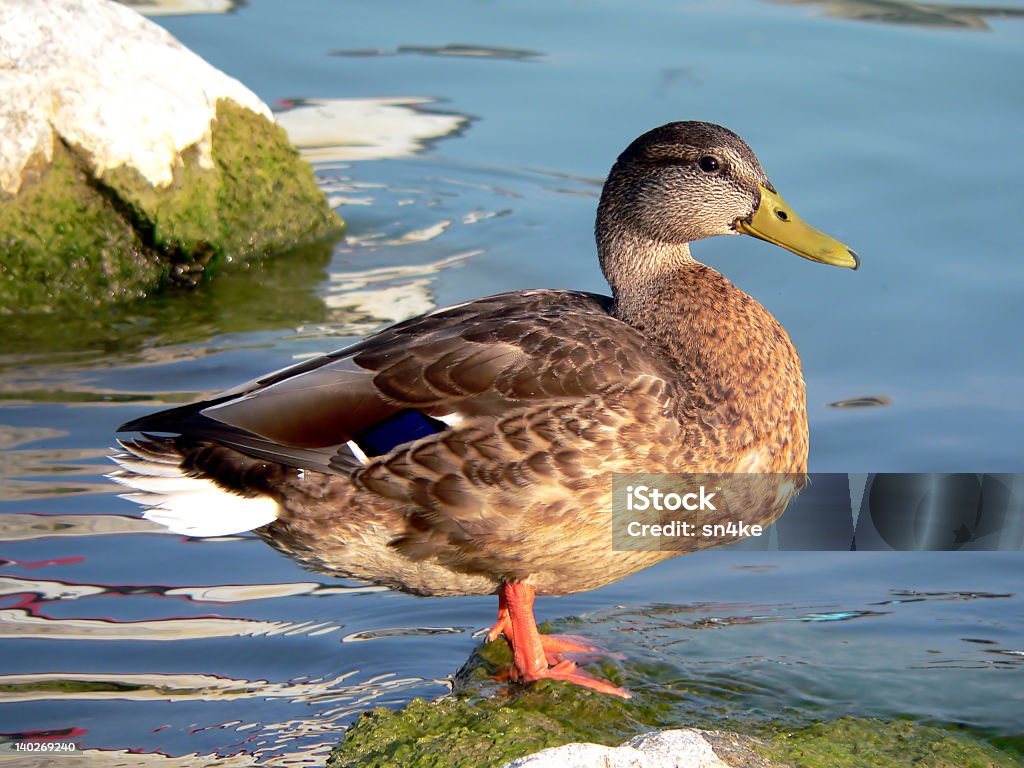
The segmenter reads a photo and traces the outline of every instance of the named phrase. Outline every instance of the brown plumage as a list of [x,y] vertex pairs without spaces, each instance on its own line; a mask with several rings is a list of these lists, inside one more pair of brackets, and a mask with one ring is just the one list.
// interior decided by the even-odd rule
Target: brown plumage
[[[808,445],[804,389],[799,358],[783,328],[764,307],[689,254],[689,242],[718,234],[750,233],[817,261],[856,268],[853,251],[802,224],[775,193],[752,151],[735,134],[709,123],[666,124],[636,139],[618,159],[604,187],[595,228],[601,265],[613,291],[612,298],[570,291],[530,290],[480,299],[408,320],[341,351],[285,369],[201,403],[154,414],[125,424],[120,430],[177,434],[127,441],[116,480],[148,492],[139,501],[158,507],[144,464],[207,480],[235,495],[276,501],[275,518],[255,532],[306,567],[426,595],[500,593],[503,598],[497,631],[513,642],[519,678],[560,677],[613,693],[622,691],[588,682],[544,642],[552,667],[538,661],[535,629],[518,638],[531,593],[554,595],[596,588],[680,552],[613,551],[611,544],[611,478],[613,473],[805,473]],[[766,525],[781,515],[789,496],[766,494],[743,514],[744,521]],[[701,538],[700,547],[725,542]]]

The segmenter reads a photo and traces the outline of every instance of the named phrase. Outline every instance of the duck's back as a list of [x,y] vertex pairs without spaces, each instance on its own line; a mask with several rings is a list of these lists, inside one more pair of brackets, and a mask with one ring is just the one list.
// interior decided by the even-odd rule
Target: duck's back
[[[529,290],[474,300],[402,322],[341,350],[274,372],[195,404],[151,414],[123,425],[122,431],[168,432],[221,442],[248,453],[299,468],[345,474],[366,461],[423,436],[457,428],[476,418],[500,419],[530,406],[577,402],[623,389],[640,379],[653,378],[672,381],[672,366],[639,332],[610,315],[611,298],[577,291]],[[409,417],[411,410],[424,418]]]

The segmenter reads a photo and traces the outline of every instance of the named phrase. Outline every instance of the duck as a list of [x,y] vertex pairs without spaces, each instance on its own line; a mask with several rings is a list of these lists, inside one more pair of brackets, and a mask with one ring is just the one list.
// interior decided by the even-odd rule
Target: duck
[[487,639],[505,638],[513,651],[509,680],[523,684],[552,678],[628,699],[630,692],[579,667],[577,652],[597,649],[581,637],[539,634],[533,612],[535,598],[596,589],[679,554],[736,540],[723,532],[668,547],[621,547],[613,544],[615,478],[659,475],[685,479],[708,476],[790,478],[768,488],[746,487],[740,507],[744,523],[766,526],[778,518],[805,481],[809,448],[805,389],[800,359],[786,331],[765,307],[691,254],[690,243],[718,235],[748,234],[818,263],[856,269],[861,262],[854,250],[800,220],[771,184],[754,152],[736,133],[713,123],[680,120],[641,134],[618,156],[602,188],[595,225],[598,260],[612,295],[545,289],[520,290],[468,301],[398,323],[344,348],[273,372],[202,401],[142,416],[120,425],[121,446],[111,478],[129,489],[124,497],[144,506],[144,517],[188,537],[220,536],[250,531],[307,569],[425,596],[498,595],[498,617]]

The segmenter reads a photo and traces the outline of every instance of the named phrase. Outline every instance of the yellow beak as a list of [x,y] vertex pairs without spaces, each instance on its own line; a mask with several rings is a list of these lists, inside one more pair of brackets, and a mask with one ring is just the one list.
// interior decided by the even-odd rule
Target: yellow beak
[[734,225],[736,230],[782,247],[802,257],[820,263],[857,269],[860,264],[860,257],[846,245],[811,227],[794,214],[781,196],[759,184],[761,196],[760,204],[753,214],[745,219],[737,219]]

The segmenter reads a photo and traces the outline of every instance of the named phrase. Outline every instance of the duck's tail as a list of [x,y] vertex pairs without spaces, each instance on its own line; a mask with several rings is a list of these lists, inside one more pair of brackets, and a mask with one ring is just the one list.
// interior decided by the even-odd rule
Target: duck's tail
[[129,441],[117,441],[124,451],[109,457],[121,467],[106,476],[133,490],[120,496],[145,506],[144,518],[162,525],[175,533],[196,537],[224,536],[249,531],[272,522],[279,516],[278,502],[263,494],[248,495],[230,490],[212,480],[182,466],[184,456],[175,438],[146,435]]

